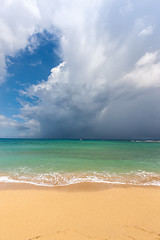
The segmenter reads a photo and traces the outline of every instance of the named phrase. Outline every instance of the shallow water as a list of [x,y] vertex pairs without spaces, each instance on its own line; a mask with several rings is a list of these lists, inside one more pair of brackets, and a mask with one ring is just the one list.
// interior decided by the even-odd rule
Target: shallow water
[[81,182],[100,182],[125,184],[156,185],[160,185],[160,142],[139,142],[117,141],[73,140],[33,140],[11,139],[0,139],[0,182],[24,182],[37,185],[47,185],[51,186],[60,185],[66,185]]

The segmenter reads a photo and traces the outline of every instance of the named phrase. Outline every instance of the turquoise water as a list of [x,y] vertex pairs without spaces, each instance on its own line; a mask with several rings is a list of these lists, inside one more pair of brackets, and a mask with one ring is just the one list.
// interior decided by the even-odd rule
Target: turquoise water
[[51,186],[58,185],[64,185],[82,182],[99,182],[129,184],[137,184],[160,185],[160,142],[139,142],[117,141],[73,140],[31,140],[9,139],[0,139],[0,182],[24,182],[39,185],[47,185]]

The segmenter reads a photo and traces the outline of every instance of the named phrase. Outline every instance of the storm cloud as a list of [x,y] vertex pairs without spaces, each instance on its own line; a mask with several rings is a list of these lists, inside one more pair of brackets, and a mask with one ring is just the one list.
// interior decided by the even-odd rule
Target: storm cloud
[[[60,47],[57,51],[61,59],[61,64],[52,69],[47,81],[39,79],[39,83],[30,85],[29,87],[20,91],[21,101],[20,115],[14,116],[17,120],[9,119],[10,122],[14,121],[13,129],[17,129],[17,135],[24,137],[47,138],[60,138],[64,139],[78,138],[111,139],[160,139],[160,133],[160,43],[159,39],[160,35],[160,18],[158,10],[160,5],[157,1],[126,1],[122,0],[118,1],[93,0],[67,1],[51,1],[31,0],[27,7],[25,1],[21,1],[21,10],[26,12],[26,8],[30,11],[24,15],[23,27],[24,31],[19,30],[21,34],[25,36],[21,37],[23,44],[17,45],[12,44],[13,48],[2,51],[2,59],[7,55],[11,54],[14,55],[21,48],[29,46],[33,51],[37,44],[35,39],[29,43],[27,39],[32,38],[35,33],[47,31],[58,38]],[[5,1],[8,3],[19,6],[19,0],[15,1]],[[3,70],[3,76],[6,69],[4,61],[1,66]],[[9,30],[13,28],[11,24],[7,22]],[[19,32],[13,36],[19,40]],[[18,22],[20,16],[14,16]],[[19,122],[18,118],[24,120]],[[28,97],[32,100],[27,101]]]

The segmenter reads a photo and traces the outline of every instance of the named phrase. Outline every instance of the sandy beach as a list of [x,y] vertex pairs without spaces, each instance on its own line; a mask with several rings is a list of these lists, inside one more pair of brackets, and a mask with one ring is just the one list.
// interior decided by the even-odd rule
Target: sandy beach
[[31,240],[35,239],[46,240],[52,239],[57,240],[67,240],[98,239],[105,240],[130,239],[143,240],[160,239],[160,189],[149,187],[112,187],[108,188],[98,185],[83,185],[72,186],[65,188],[54,189],[22,188],[5,188],[1,187],[0,194],[0,239],[7,240]]

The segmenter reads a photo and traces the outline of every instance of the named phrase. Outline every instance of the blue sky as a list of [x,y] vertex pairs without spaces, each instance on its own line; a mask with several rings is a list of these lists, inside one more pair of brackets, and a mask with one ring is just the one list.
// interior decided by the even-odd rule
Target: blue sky
[[[35,35],[37,43],[36,49],[31,50],[27,47],[17,53],[15,57],[6,56],[7,62],[7,74],[5,83],[1,86],[0,93],[1,100],[0,103],[0,114],[10,117],[13,115],[19,114],[20,106],[19,100],[20,96],[19,95],[19,91],[27,87],[32,84],[36,84],[42,80],[47,80],[50,73],[51,68],[56,66],[60,63],[61,59],[58,55],[58,51],[59,45],[58,40],[46,32]],[[27,100],[31,102],[32,100],[28,98]]]
[[124,0],[116,1],[94,0],[68,0],[27,0],[1,0],[0,14],[0,137],[44,138],[69,139],[73,138],[108,139],[160,139],[160,107],[159,103],[160,93],[160,17],[159,13],[160,3],[155,0],[142,1]]

